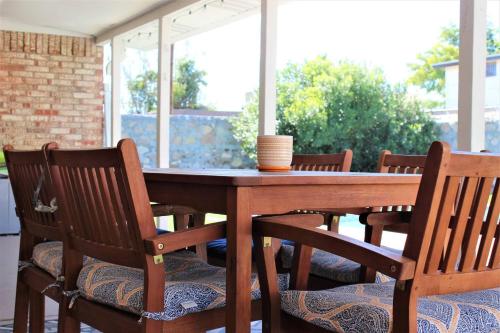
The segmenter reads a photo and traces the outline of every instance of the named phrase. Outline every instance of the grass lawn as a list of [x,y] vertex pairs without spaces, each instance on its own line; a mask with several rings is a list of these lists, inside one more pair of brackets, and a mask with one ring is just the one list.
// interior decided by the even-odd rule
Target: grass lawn
[[5,160],[3,152],[0,151],[0,173],[7,174],[7,170],[5,166]]

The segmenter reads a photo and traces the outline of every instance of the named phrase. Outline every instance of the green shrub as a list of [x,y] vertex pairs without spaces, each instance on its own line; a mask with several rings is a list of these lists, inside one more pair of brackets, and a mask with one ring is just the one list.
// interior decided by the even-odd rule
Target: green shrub
[[[354,152],[352,171],[370,171],[375,169],[380,150],[387,149],[397,153],[414,154],[425,154],[432,141],[439,137],[438,128],[427,114],[423,112],[421,103],[407,95],[405,87],[400,85],[392,86],[388,83],[379,69],[372,70],[349,62],[341,62],[335,65],[325,57],[319,57],[303,64],[290,64],[278,74],[277,87],[277,133],[294,136],[294,153],[333,153],[349,148]],[[255,149],[258,124],[258,95],[254,94],[253,98],[239,117],[235,117],[232,121],[235,138],[241,143],[243,149],[251,158],[255,158]]]
[[5,158],[3,152],[0,151],[0,167],[5,166]]

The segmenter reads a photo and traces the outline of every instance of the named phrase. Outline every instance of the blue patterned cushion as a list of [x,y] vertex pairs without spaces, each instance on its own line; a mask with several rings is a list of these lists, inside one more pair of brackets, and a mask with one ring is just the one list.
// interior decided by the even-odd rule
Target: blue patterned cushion
[[[57,278],[61,274],[62,264],[63,245],[61,241],[50,241],[48,242],[40,243],[36,245],[33,249],[33,256],[32,254],[33,263],[40,268],[46,271],[54,277]],[[88,264],[95,261],[95,259],[87,257],[84,257],[83,262],[84,265]]]
[[[57,278],[61,273],[62,266],[62,262],[63,246],[61,241],[50,241],[38,244],[33,248],[32,260],[34,264],[40,268],[46,271],[54,277]],[[94,262],[96,259],[84,256],[83,261],[83,265],[85,265]],[[169,232],[162,229],[157,228],[157,234],[163,234]]]
[[[343,283],[351,284],[359,282],[360,264],[339,256],[322,250],[314,249],[311,261],[311,274],[327,279]],[[294,247],[285,243],[282,243],[280,254],[283,268],[290,269],[292,266]],[[387,282],[392,280],[392,278],[377,272],[376,282]],[[400,254],[403,252],[396,250],[390,248],[386,248]]]
[[[225,238],[221,238],[223,239],[218,239],[207,243],[207,254],[214,257],[225,258],[227,250],[227,239]],[[286,240],[282,240],[282,244],[292,245],[295,243],[292,241]],[[252,251],[252,256],[254,259],[254,252]],[[253,250],[253,242],[252,244],[252,250]]]
[[[164,311],[159,313],[145,313],[144,316],[158,320],[172,320],[188,314],[225,306],[226,269],[221,267],[211,266],[190,251],[179,251],[164,256],[164,263],[166,274],[164,296]],[[143,270],[120,266],[102,262],[96,262],[86,266],[81,271],[77,283],[80,292],[85,298],[115,307],[136,314],[141,314],[143,309]],[[259,281],[256,274],[252,274],[252,299],[260,299]],[[279,275],[279,281],[280,291],[288,288],[288,275]]]
[[32,254],[33,263],[40,268],[46,271],[54,277],[58,277],[61,273],[62,259],[62,254],[63,250],[62,242],[58,241],[51,241],[38,244],[33,248],[33,256]]
[[[286,291],[281,293],[281,307],[287,313],[334,332],[347,332],[357,333],[368,332],[383,333],[392,331],[392,310],[394,286],[394,281],[377,284],[362,284],[339,287],[327,290],[317,291]],[[418,332],[425,333],[436,332],[457,332],[463,333],[478,332],[500,332],[500,288],[466,293],[423,297],[419,298],[417,309],[418,313],[417,320]]]

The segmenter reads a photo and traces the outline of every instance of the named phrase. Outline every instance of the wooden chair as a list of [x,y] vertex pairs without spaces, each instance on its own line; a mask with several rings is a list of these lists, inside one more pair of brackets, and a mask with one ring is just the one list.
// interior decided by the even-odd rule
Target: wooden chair
[[[253,228],[263,299],[264,332],[280,332],[281,325],[287,332],[323,332],[341,330],[372,332],[496,332],[500,330],[499,314],[500,308],[500,235],[499,219],[500,213],[500,154],[451,153],[448,143],[434,142],[430,148],[416,202],[410,222],[408,236],[403,254],[398,255],[379,247],[344,236],[309,227],[272,221],[254,221]],[[298,249],[305,257],[310,256],[312,247],[331,252],[370,267],[391,277],[397,281],[380,284],[361,284],[339,287],[324,291],[304,291],[308,275],[307,267],[303,266],[298,270],[292,290],[280,293],[275,285],[276,271],[272,248],[268,246],[270,237],[294,239],[299,244]]]
[[[352,160],[352,150],[346,149],[342,153],[334,154],[329,154],[293,155],[291,166],[292,170],[299,171],[329,171],[346,172],[350,171]],[[219,239],[206,244],[208,259],[210,263],[221,266],[225,266],[225,259],[227,248],[227,244],[226,239]],[[338,227],[339,217],[346,214],[342,212],[334,212],[327,210],[306,212],[302,210],[297,210],[283,215],[292,214],[319,213],[323,216],[325,225],[327,225],[328,229],[338,233]],[[285,244],[292,245],[291,243],[285,241]],[[202,251],[202,249],[197,248],[197,251]]]
[[14,322],[13,328],[15,332],[27,332],[28,310],[29,309],[30,332],[44,332],[44,307],[45,303],[44,294],[50,297],[56,301],[60,300],[61,292],[60,288],[48,288],[57,285],[57,281],[61,279],[62,238],[53,211],[56,203],[52,202],[52,207],[45,206],[41,203],[49,204],[54,196],[51,190],[51,181],[47,170],[44,156],[42,150],[19,151],[10,146],[6,144],[3,148],[16,206],[16,212],[21,224],[19,258],[19,269],[17,280]]
[[[212,224],[160,235],[156,234],[153,215],[135,145],[131,139],[120,140],[117,148],[79,151],[46,149],[46,154],[60,207],[58,214],[63,232],[65,280],[64,285],[64,294],[60,308],[59,329],[64,332],[79,332],[79,322],[83,322],[105,332],[197,332],[223,326],[225,322],[225,269],[209,265],[191,252],[185,251],[186,247],[225,237],[225,222]],[[256,274],[252,278],[253,319],[259,318],[259,294]],[[92,265],[82,266],[82,256],[96,258]],[[287,283],[284,276],[279,279],[284,290]]]
[[[298,155],[293,155],[291,166],[292,170],[301,171],[325,171],[348,172],[350,171],[352,162],[353,154],[352,150],[348,149],[341,153],[335,154]],[[340,211],[325,210],[313,212],[311,213],[319,213],[324,216],[324,223],[330,231],[338,232],[340,217],[345,215],[345,213]],[[299,211],[296,213],[304,213],[304,211]]]
[[[387,277],[357,263],[336,255],[319,250],[314,252],[311,261],[311,275],[309,281],[309,289],[324,289],[346,284],[364,282],[387,281]],[[360,215],[360,222],[365,225],[365,242],[380,246],[383,230],[406,233],[408,227],[400,223],[401,219],[408,220],[411,215],[412,207],[388,206],[386,207],[355,208],[335,212],[336,216],[348,214]],[[377,171],[381,173],[408,174],[421,174],[424,170],[426,155],[411,155],[393,154],[386,149],[380,152]],[[285,271],[291,270],[294,254],[294,245],[287,242],[283,245],[279,254],[281,264]],[[400,253],[400,251],[392,250]]]

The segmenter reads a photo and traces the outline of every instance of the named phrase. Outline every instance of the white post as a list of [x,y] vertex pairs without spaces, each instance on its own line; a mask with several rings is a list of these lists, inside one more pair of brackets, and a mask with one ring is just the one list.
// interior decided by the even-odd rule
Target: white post
[[276,65],[277,43],[277,26],[278,4],[279,0],[261,0],[261,47],[260,70],[259,108],[259,135],[273,135],[276,131]]
[[157,123],[157,163],[158,167],[163,168],[169,167],[169,137],[170,117],[171,95],[171,79],[172,75],[171,70],[171,61],[172,57],[170,37],[171,23],[171,19],[169,16],[165,16],[159,19],[158,69],[158,100]]
[[121,109],[120,102],[121,74],[120,65],[123,60],[124,56],[124,47],[122,39],[118,36],[114,36],[111,42],[112,48],[112,65],[111,88],[111,145],[116,146],[118,142],[121,138]]
[[485,148],[485,122],[484,118],[485,96],[485,78],[486,58],[487,54],[486,50],[487,0],[461,0],[460,5],[460,23],[459,78],[458,123],[458,149],[466,151],[478,151]]

